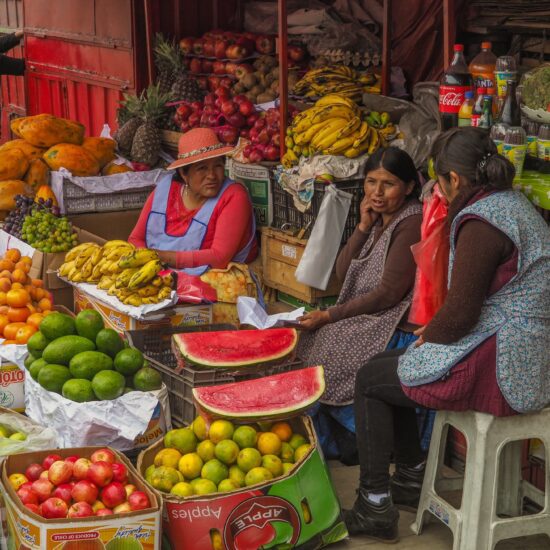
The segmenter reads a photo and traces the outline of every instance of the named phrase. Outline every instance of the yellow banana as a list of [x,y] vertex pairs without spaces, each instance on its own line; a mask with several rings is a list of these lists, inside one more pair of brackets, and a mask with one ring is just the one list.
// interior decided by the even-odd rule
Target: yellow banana
[[365,121],[362,121],[358,131],[357,132],[357,137],[353,145],[354,148],[358,148],[364,141],[368,139],[369,133],[370,128],[367,121],[363,120]]
[[142,266],[146,264],[152,260],[158,260],[158,256],[156,252],[152,250],[146,249],[136,249],[131,254],[121,257],[117,265],[122,269],[133,267],[138,267]]
[[92,255],[99,246],[97,245],[93,245],[95,246],[90,246],[85,249],[79,253],[75,260],[75,266],[78,268],[82,267],[84,264]]
[[[357,148],[355,145],[344,152],[344,156],[348,158],[355,158],[368,151],[369,143],[369,139],[365,139]],[[375,131],[374,129],[370,129],[371,133]]]
[[323,150],[323,154],[336,155],[342,153],[352,146],[356,137],[354,133],[352,135],[338,140],[333,143],[333,145],[328,148]]
[[90,258],[91,262],[94,266],[101,260],[103,253],[103,248],[99,247],[100,248],[95,249]]
[[103,246],[105,250],[112,248],[121,247],[119,246],[133,247],[133,245],[132,245],[126,241],[122,240],[111,240],[106,242]]
[[150,283],[145,286],[140,288],[139,288],[137,292],[139,296],[143,297],[147,297],[156,296],[159,292],[159,288],[154,286]]
[[87,243],[82,243],[68,251],[65,257],[65,262],[75,260],[78,255],[83,251],[89,247],[98,246],[94,243],[86,242]]
[[163,281],[161,277],[157,276],[151,281],[151,283],[152,285],[158,288],[159,288],[163,285]]
[[127,287],[132,276],[139,271],[139,268],[127,268],[120,273],[115,279],[115,285],[117,289],[123,288]]
[[356,110],[357,108],[356,104],[348,98],[338,94],[327,94],[318,100],[315,104],[316,107],[321,107],[334,104],[340,104],[347,105],[350,109]]
[[171,293],[172,289],[169,287],[165,286],[159,291],[158,296],[159,301],[161,301],[170,298]]
[[115,281],[111,278],[105,275],[103,275],[99,281],[97,285],[98,288],[102,290],[107,290],[112,286]]
[[139,295],[135,294],[133,294],[123,299],[122,302],[127,305],[131,305],[137,307],[143,304],[142,299]]
[[155,277],[161,269],[162,267],[160,260],[156,259],[150,261],[146,264],[141,267],[138,272],[132,275],[128,284],[128,289],[136,289],[145,285]]
[[171,288],[173,288],[172,287],[174,280],[172,275],[170,272],[170,274],[162,276],[161,278],[163,285],[167,286]]
[[82,266],[80,269],[81,275],[81,279],[83,280],[87,280],[89,279],[92,273],[94,267],[91,261],[90,257]]
[[337,134],[337,139],[341,139],[346,137],[357,131],[361,125],[361,120],[359,117],[355,117],[350,120],[348,124],[339,130]]
[[156,296],[144,297],[142,297],[142,304],[155,304],[159,302],[158,296],[154,295]]
[[69,273],[75,266],[75,263],[73,259],[72,261],[66,262],[60,266],[59,271],[59,275],[63,277],[66,277]]
[[311,141],[310,146],[317,150],[320,149],[320,145],[325,139],[327,137],[336,132],[346,125],[347,125],[348,121],[343,118],[335,118],[326,121],[323,129],[317,133]]
[[319,131],[324,127],[325,123],[321,122],[316,124],[311,125],[308,129],[301,133],[295,135],[295,141],[294,139],[296,145],[300,146],[308,144],[315,135]]
[[108,260],[115,261],[119,260],[123,256],[131,254],[134,248],[130,246],[118,246],[120,247],[109,248],[104,254]]
[[369,139],[369,143],[368,152],[370,154],[374,153],[380,146],[381,144],[380,135],[376,129],[373,129],[373,131]]
[[98,264],[94,266],[92,271],[91,278],[92,280],[96,280],[98,281],[100,280],[102,276],[101,271],[101,265],[99,262]]
[[331,105],[324,107],[318,112],[314,115],[312,119],[312,123],[315,124],[319,122],[325,121],[332,118],[343,118],[349,121],[355,116],[355,111],[346,106],[339,104]]

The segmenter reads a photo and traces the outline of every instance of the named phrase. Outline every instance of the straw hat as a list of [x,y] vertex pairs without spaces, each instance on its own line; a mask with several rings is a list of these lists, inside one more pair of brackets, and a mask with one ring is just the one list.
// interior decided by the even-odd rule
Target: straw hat
[[183,134],[180,138],[178,144],[178,159],[168,166],[168,169],[175,169],[207,159],[222,156],[234,150],[234,147],[221,143],[213,130],[209,128],[194,128]]

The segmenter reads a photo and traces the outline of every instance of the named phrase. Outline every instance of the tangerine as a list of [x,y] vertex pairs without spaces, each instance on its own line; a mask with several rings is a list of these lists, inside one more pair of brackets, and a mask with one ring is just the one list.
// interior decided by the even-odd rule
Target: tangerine
[[5,278],[7,277],[3,277],[1,278],[0,279],[0,291],[5,292],[9,291],[11,288],[12,282],[11,284],[11,279]]
[[7,339],[3,341],[2,345],[9,345],[16,344],[16,341],[11,339]]
[[43,287],[44,282],[40,279],[31,279],[31,283],[34,287],[41,288]]
[[27,275],[30,270],[31,266],[29,263],[25,262],[18,262],[15,264],[15,268],[24,271]]
[[12,275],[10,271],[8,270],[0,270],[0,277],[2,278],[6,278],[11,281],[11,277]]
[[[33,313],[27,318],[26,323],[29,325],[33,326],[37,329],[38,329],[40,324],[44,317],[43,313],[34,312],[36,313]],[[0,322],[0,326],[1,328],[1,324]]]
[[32,265],[32,258],[28,256],[21,256],[20,259],[20,261],[23,261],[28,263]]
[[12,323],[17,322],[24,322],[30,316],[31,312],[27,307],[9,307],[7,314],[8,318]]
[[8,309],[9,311],[9,306],[5,305],[0,305],[0,314],[3,315],[7,315]]
[[291,426],[286,422],[277,422],[272,426],[271,431],[277,435],[282,442],[288,442],[292,436],[293,432]]
[[0,261],[0,271],[4,271],[5,270],[11,272],[15,269],[15,263],[8,259],[3,259],[1,260]]
[[262,455],[274,455],[278,456],[280,454],[282,446],[281,440],[279,438],[275,433],[270,432],[266,432],[261,434],[258,438],[257,443],[257,447]]
[[31,300],[29,293],[24,289],[15,289],[7,292],[6,297],[7,303],[10,307],[17,308],[22,308],[26,306]]
[[28,278],[27,273],[24,271],[20,269],[14,269],[12,273],[12,281],[24,284],[27,282]]
[[6,294],[6,292],[0,291],[0,305],[6,305],[7,301]]
[[6,339],[13,340],[15,343],[15,338],[18,330],[27,325],[23,322],[12,322],[8,324],[7,324],[4,329],[4,336]]
[[34,291],[34,297],[35,301],[39,302],[42,299],[47,297],[48,295],[46,291],[44,289],[40,288],[35,288]]
[[20,289],[24,289],[24,287],[22,283],[18,282],[13,282],[11,288],[13,290]]
[[19,250],[17,249],[8,249],[5,254],[4,258],[11,261],[15,263],[18,262],[21,258],[21,254]]
[[49,315],[55,311],[49,310],[44,310],[40,313],[45,317]]
[[7,316],[5,315],[0,315],[0,335],[4,335],[3,334],[5,328],[9,323],[10,322]]
[[41,298],[38,303],[38,307],[42,310],[51,310],[53,305],[50,299],[48,298]]
[[21,345],[27,343],[29,339],[33,334],[37,332],[37,328],[31,325],[26,324],[24,327],[22,327],[17,331],[15,339],[16,343]]

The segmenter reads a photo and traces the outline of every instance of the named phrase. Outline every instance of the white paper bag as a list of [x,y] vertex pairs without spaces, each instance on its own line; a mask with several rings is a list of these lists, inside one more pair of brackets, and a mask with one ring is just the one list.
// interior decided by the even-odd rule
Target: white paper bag
[[340,246],[341,239],[347,218],[352,198],[351,194],[338,189],[335,185],[329,185],[326,189],[321,207],[302,257],[295,273],[296,278],[299,282],[318,289],[326,290]]

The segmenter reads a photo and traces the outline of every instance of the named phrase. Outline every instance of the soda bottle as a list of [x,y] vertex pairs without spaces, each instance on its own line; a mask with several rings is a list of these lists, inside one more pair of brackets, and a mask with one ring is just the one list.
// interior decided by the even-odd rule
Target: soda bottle
[[519,105],[516,96],[516,80],[508,80],[506,88],[506,97],[499,113],[499,121],[509,125],[510,126],[521,126],[521,114]]
[[479,126],[479,121],[481,116],[483,112],[483,98],[485,94],[485,88],[477,88],[476,93],[477,94],[475,100],[471,118],[471,126],[475,127]]
[[500,111],[501,105],[499,105],[498,98],[496,95],[496,88],[492,87],[488,87],[486,91],[486,94],[491,96],[492,98],[492,110],[493,120],[497,120],[499,111]]
[[458,116],[458,126],[461,127],[467,126],[471,126],[471,121],[472,113],[474,105],[474,95],[473,91],[466,91],[465,94],[465,100],[462,105],[459,111]]
[[483,128],[489,129],[492,125],[493,121],[492,110],[492,97],[489,95],[483,95],[483,102],[482,113],[479,119],[478,127]]
[[517,81],[517,67],[515,58],[511,56],[502,56],[497,59],[495,70],[495,77],[497,88],[497,95],[499,99],[503,101],[506,95],[507,81],[512,80]]
[[469,66],[469,70],[472,75],[475,87],[480,87],[489,88],[495,86],[495,79],[494,75],[497,58],[491,50],[492,45],[491,42],[482,42],[481,47],[481,52],[473,58]]
[[463,53],[464,47],[460,44],[454,44],[454,56],[451,64],[441,80],[439,91],[439,109],[443,131],[458,126],[458,113],[464,100],[464,95],[466,91],[472,90],[472,78],[469,72]]

